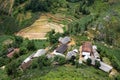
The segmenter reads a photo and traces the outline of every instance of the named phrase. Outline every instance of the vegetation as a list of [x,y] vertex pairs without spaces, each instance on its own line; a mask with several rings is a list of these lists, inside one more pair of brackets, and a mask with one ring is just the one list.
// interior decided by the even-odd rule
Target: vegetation
[[65,57],[57,55],[54,57],[54,60],[56,63],[57,61],[59,65],[62,65],[66,63],[66,61]]
[[96,60],[95,61],[95,67],[98,68],[101,66],[100,63],[100,61]]
[[92,60],[89,58],[88,58],[86,62],[87,62],[87,65],[91,65]]
[[[82,79],[89,80],[119,80],[120,78],[119,73],[120,75],[120,53],[119,55],[120,49],[120,26],[119,28],[120,14],[120,1],[118,0],[14,0],[13,3],[8,0],[0,1],[0,35],[0,67],[5,66],[5,70],[0,69],[0,80],[13,80],[11,79],[20,80],[54,80],[52,79],[59,80],[84,80]],[[67,62],[65,58],[61,56],[55,56],[54,59],[50,59],[45,56],[45,55],[38,58],[34,59],[30,67],[26,70],[22,72],[18,69],[23,60],[27,57],[33,53],[38,49],[45,48],[50,46],[51,48],[52,49],[47,52],[50,53],[57,47],[58,43],[58,38],[65,35],[69,35],[73,38],[76,43],[75,48],[79,48],[80,47],[82,42],[85,41],[91,40],[92,42],[98,46],[98,52],[100,53],[101,59],[106,56],[110,61],[110,65],[112,65],[118,72],[118,76],[109,77],[108,75],[109,74],[104,72],[89,65],[91,65],[91,59],[87,58],[87,65],[85,64],[80,65],[76,60],[78,60],[74,57],[69,61],[73,64],[72,65],[68,63]],[[23,39],[22,37],[13,35],[14,34],[23,28],[27,27],[30,25],[38,18],[44,13],[48,13],[58,15],[58,17],[63,16],[67,19],[62,18],[61,22],[57,21],[58,25],[60,23],[65,24],[65,28],[64,26],[65,31],[63,34],[57,33],[53,30],[51,31],[47,34],[48,40],[33,40]],[[6,55],[8,54],[8,49],[13,47],[14,48],[19,48],[20,50],[19,52],[15,54],[12,58],[8,58]],[[100,67],[100,63],[99,61],[95,61],[95,67],[98,68]],[[55,63],[59,65],[55,65],[52,63]]]

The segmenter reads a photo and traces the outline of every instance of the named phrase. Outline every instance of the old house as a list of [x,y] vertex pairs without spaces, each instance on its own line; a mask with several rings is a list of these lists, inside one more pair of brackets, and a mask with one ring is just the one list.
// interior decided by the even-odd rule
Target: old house
[[8,51],[7,57],[10,58],[12,58],[14,55],[15,54],[19,52],[19,49],[17,48],[13,49],[15,48],[9,48]]
[[84,42],[82,46],[82,57],[83,55],[84,59],[88,59],[91,55],[93,55],[92,49],[93,51],[92,47],[92,43],[90,42]]

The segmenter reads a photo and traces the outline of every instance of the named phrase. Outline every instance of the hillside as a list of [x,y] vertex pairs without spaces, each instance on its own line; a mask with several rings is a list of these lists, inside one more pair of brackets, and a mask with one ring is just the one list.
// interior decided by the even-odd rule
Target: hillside
[[[120,53],[119,55],[120,49],[120,22],[119,24],[120,18],[120,0],[4,0],[0,0],[0,57],[0,80],[57,80],[62,80],[60,79],[67,80],[120,80]],[[97,51],[99,55],[100,60],[114,68],[109,72],[111,73],[107,73],[90,64],[89,65],[89,61],[79,65],[80,50],[79,52],[80,46],[82,46],[84,42],[91,42],[92,44],[97,46]],[[67,46],[67,50],[62,54],[66,56],[68,55],[66,54],[75,49],[78,50],[77,55],[73,57],[69,60],[66,59],[66,57],[58,56],[52,54],[62,45],[64,45],[64,50]],[[45,55],[34,58],[33,55],[42,49],[46,51]],[[63,43],[59,41],[65,36],[70,37],[70,41],[66,44],[61,44]],[[21,65],[25,65],[23,64],[28,60],[28,64],[24,64],[29,67],[22,68]],[[9,58],[8,54],[13,54]],[[18,48],[18,52],[14,51]],[[69,40],[68,38],[65,40]]]

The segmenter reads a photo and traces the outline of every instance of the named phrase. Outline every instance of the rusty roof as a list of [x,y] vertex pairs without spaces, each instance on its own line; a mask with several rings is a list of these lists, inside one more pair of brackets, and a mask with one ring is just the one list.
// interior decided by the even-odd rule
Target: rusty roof
[[15,55],[14,54],[19,52],[19,49],[17,47],[16,49],[12,49],[14,50],[10,52],[7,54],[7,57],[11,58]]
[[90,42],[84,42],[82,46],[82,52],[88,52],[92,53],[92,43]]

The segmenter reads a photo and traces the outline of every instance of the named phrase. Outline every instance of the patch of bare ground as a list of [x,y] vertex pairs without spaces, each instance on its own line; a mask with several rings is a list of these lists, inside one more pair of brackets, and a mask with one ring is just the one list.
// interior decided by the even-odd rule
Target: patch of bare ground
[[31,40],[32,39],[47,39],[46,36],[47,32],[51,31],[53,28],[55,31],[56,32],[63,33],[64,32],[63,29],[64,25],[62,24],[58,24],[57,22],[53,21],[49,21],[50,17],[51,18],[54,20],[59,21],[63,20],[63,18],[59,18],[59,19],[56,17],[50,14],[45,14],[41,15],[39,19],[35,21],[32,25],[19,31],[16,35],[21,36],[24,38],[27,38]]

